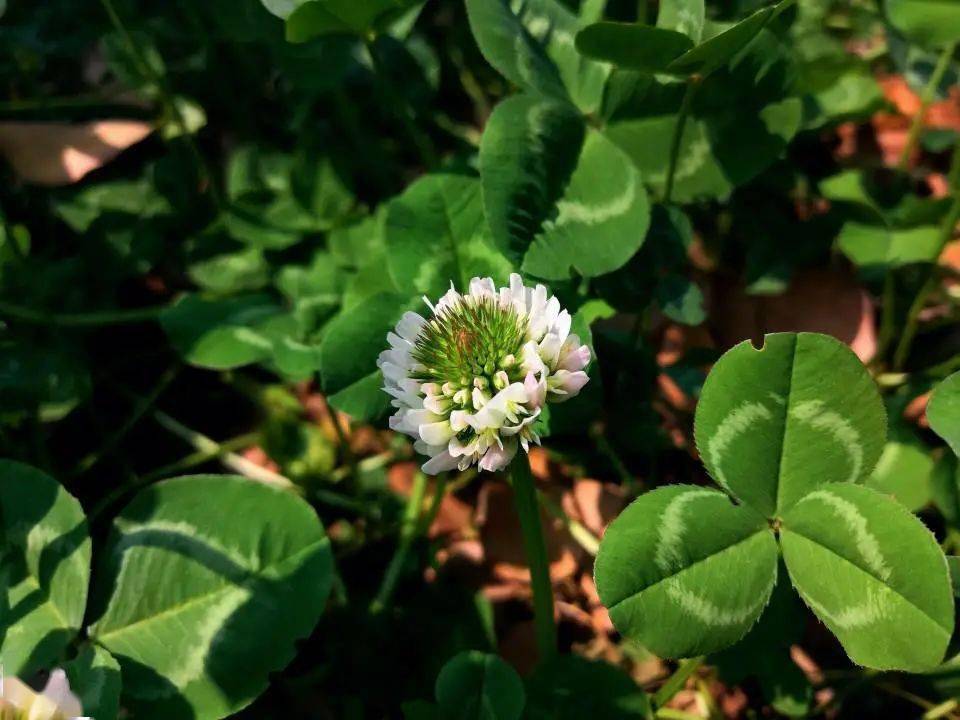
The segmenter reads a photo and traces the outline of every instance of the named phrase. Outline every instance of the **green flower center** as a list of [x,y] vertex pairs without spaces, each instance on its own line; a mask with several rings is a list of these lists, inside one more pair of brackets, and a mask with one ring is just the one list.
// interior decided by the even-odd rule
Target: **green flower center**
[[516,313],[512,306],[503,307],[493,298],[468,296],[458,303],[444,308],[426,323],[421,329],[412,354],[414,360],[426,368],[413,376],[420,382],[450,383],[455,389],[476,387],[497,389],[496,374],[503,370],[511,383],[522,379],[521,355],[528,329],[527,320]]

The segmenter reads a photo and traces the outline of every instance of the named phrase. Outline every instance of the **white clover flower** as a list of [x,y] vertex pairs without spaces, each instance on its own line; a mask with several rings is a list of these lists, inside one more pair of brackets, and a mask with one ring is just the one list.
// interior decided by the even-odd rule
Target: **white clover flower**
[[530,442],[540,443],[534,424],[545,402],[559,402],[576,396],[589,379],[584,370],[590,360],[590,351],[570,329],[571,317],[542,284],[532,288],[524,286],[519,275],[513,273],[508,287],[496,288],[491,278],[473,278],[465,295],[452,288],[434,305],[424,297],[433,314],[427,319],[414,312],[405,313],[387,339],[391,348],[381,353],[377,363],[385,378],[385,391],[391,395],[397,412],[390,418],[390,428],[414,437],[416,450],[430,458],[423,466],[424,473],[434,474],[455,468],[464,469],[475,463],[483,470],[496,471],[506,467],[521,446],[527,452]]
[[0,690],[0,720],[91,720],[81,716],[82,707],[78,698],[71,692],[66,675],[63,670],[57,669],[51,675],[43,691],[39,694],[17,678],[4,678]]

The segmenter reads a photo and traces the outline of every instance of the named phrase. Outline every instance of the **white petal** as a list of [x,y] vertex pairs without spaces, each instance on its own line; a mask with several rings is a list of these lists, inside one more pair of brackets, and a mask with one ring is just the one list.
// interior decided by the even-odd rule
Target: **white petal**
[[528,400],[528,404],[534,408],[540,408],[543,404],[546,398],[547,388],[547,384],[542,374],[538,378],[536,374],[528,372],[524,380],[524,386],[527,392]]
[[516,439],[512,439],[503,445],[503,447],[493,446],[489,448],[480,461],[478,465],[480,469],[490,472],[496,472],[506,467],[516,454],[518,445]]
[[429,475],[433,475],[453,469],[457,467],[459,462],[458,459],[451,456],[445,449],[423,464],[422,471]]
[[404,313],[397,325],[396,330],[399,336],[412,343],[416,341],[417,337],[422,326],[426,321],[421,315],[411,311],[409,311]]
[[430,445],[446,445],[454,434],[448,420],[442,421],[419,425],[419,434],[423,441]]
[[[562,349],[560,355],[559,368],[571,371],[583,370],[590,362],[591,354],[589,347],[585,345],[580,345],[565,351]],[[568,342],[572,339],[574,343],[578,343],[580,339],[573,335],[568,338]]]
[[568,311],[564,310],[559,313],[552,325],[551,332],[555,333],[562,341],[566,340],[570,331],[572,319]]
[[586,373],[582,371],[571,372],[564,370],[560,370],[549,378],[548,383],[551,391],[562,396],[555,400],[560,401],[569,399],[577,395],[582,387],[587,383],[589,379]]
[[488,277],[485,278],[473,277],[469,284],[469,294],[476,297],[494,297],[496,294],[496,287],[492,278]]
[[66,717],[74,717],[82,714],[82,707],[78,698],[71,692],[66,673],[61,669],[56,669],[51,674],[42,694],[51,700]]
[[548,332],[540,342],[538,348],[539,354],[546,366],[552,369],[556,368],[562,344],[562,340],[556,335]]
[[461,432],[469,427],[469,413],[461,410],[455,410],[450,413],[450,421],[451,427],[455,433]]

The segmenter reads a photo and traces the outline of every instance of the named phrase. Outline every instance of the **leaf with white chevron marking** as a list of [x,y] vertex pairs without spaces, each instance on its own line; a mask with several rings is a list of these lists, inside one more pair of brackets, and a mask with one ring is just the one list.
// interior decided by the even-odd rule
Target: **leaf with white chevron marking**
[[933,535],[897,501],[865,487],[842,482],[821,486],[801,499],[784,516],[780,533],[781,547],[791,580],[806,603],[839,639],[853,662],[873,668],[918,671],[929,669],[941,663],[954,625],[954,601],[946,561]]
[[595,567],[596,585],[601,598],[618,630],[663,657],[687,657],[713,652],[726,647],[744,636],[760,615],[768,601],[777,577],[777,544],[766,520],[747,506],[735,506],[723,492],[684,484],[657,488],[636,500],[610,525],[603,538]]
[[861,482],[869,475],[882,451],[886,434],[886,415],[874,381],[854,353],[842,343],[826,335],[810,333],[779,333],[767,335],[761,350],[746,341],[732,348],[716,363],[704,386],[696,412],[695,435],[702,460],[714,479],[732,495],[769,517],[783,512],[817,486],[830,482]]

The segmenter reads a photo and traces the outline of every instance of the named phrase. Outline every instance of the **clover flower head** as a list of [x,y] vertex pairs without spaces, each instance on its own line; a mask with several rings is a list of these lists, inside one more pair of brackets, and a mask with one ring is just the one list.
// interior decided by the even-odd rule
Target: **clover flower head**
[[389,419],[391,428],[414,437],[416,450],[430,458],[422,467],[428,475],[477,464],[481,470],[496,471],[507,466],[521,446],[527,452],[531,443],[540,443],[535,424],[545,402],[560,402],[576,396],[588,379],[585,369],[590,360],[590,351],[571,330],[571,316],[542,284],[532,288],[525,286],[518,274],[512,274],[508,286],[497,288],[491,278],[473,278],[463,295],[452,288],[435,304],[424,298],[431,311],[428,318],[407,311],[387,338],[390,348],[379,355],[378,364],[385,379],[385,391],[392,396],[396,413]]
[[53,671],[43,691],[39,694],[17,678],[4,678],[0,692],[0,720],[91,720],[81,716],[82,708],[80,701],[71,691],[65,672],[61,668]]

